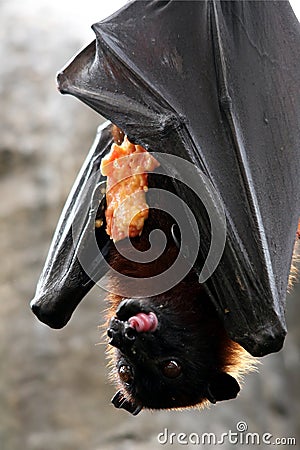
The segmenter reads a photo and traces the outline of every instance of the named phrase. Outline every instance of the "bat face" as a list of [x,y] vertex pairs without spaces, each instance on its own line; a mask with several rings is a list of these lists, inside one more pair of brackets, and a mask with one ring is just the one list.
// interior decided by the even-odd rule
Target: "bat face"
[[[142,299],[126,299],[121,301],[109,324],[108,330],[109,342],[115,349],[111,354],[116,378],[120,389],[113,400],[114,406],[126,409],[136,415],[142,407],[153,409],[178,408],[199,405],[229,399],[236,397],[240,389],[238,382],[228,372],[235,373],[241,369],[241,354],[245,353],[238,344],[233,343],[227,336],[217,317],[213,307],[206,298],[203,290],[193,275],[189,274],[187,278],[170,291],[152,298]],[[155,315],[155,326],[151,328],[151,319]]]

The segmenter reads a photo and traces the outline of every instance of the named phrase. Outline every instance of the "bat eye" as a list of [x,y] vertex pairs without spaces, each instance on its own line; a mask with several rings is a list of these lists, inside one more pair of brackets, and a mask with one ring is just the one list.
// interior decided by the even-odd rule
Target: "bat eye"
[[132,383],[133,381],[133,374],[131,369],[130,366],[126,365],[121,365],[118,371],[121,381],[128,385]]
[[181,374],[182,370],[182,368],[180,364],[174,360],[171,360],[166,363],[165,364],[162,369],[163,375],[167,377],[168,378],[176,378]]

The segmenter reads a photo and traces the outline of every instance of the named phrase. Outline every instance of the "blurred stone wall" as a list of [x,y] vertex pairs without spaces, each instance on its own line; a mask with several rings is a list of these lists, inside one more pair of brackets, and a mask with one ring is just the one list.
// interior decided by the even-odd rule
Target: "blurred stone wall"
[[[55,450],[156,449],[161,448],[156,436],[166,428],[171,432],[194,433],[215,432],[218,436],[231,430],[235,432],[238,421],[246,421],[249,432],[272,433],[274,437],[296,437],[300,443],[300,398],[299,375],[300,368],[299,287],[288,301],[288,320],[289,332],[284,349],[280,353],[263,358],[259,372],[247,377],[244,388],[239,398],[201,412],[197,411],[142,413],[135,418],[122,411],[115,410],[109,403],[114,390],[108,383],[103,341],[98,326],[102,321],[105,305],[102,292],[96,287],[80,306],[68,326],[61,330],[52,330],[37,321],[30,311],[29,303],[45,258],[54,229],[67,194],[93,140],[97,125],[103,120],[73,98],[60,96],[55,89],[55,74],[86,41],[89,24],[76,25],[71,16],[61,15],[58,7],[56,13],[44,2],[4,0],[0,3],[0,91],[1,97],[0,120],[0,248],[2,259],[0,271],[0,356],[1,360],[0,381],[0,450]],[[219,448],[231,449],[233,444],[226,443]],[[182,448],[175,443],[165,448]],[[192,444],[183,447],[195,448]]]

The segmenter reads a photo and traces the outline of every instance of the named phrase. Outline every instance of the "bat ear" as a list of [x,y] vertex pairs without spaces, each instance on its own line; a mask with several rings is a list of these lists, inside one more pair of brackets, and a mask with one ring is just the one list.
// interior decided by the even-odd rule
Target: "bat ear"
[[218,372],[209,383],[207,389],[207,398],[211,403],[215,403],[218,401],[227,400],[235,398],[240,390],[240,387],[238,383],[235,378],[228,374],[224,372]]
[[120,409],[124,409],[129,412],[134,416],[138,414],[142,409],[142,405],[136,403],[125,398],[121,390],[119,390],[114,396],[111,400],[111,401],[116,408]]

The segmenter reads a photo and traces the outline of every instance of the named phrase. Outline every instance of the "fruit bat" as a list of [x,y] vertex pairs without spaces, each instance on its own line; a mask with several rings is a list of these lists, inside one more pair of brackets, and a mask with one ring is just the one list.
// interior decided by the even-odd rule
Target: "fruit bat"
[[[177,250],[183,246],[183,261],[188,261],[192,245],[182,245],[186,235],[195,236],[200,229],[201,241],[190,272],[185,278],[164,293],[151,296],[137,294],[123,295],[112,294],[108,328],[108,334],[116,351],[113,362],[121,387],[112,402],[136,415],[143,408],[171,408],[235,398],[240,387],[231,373],[238,373],[236,359],[244,359],[249,368],[252,363],[250,356],[262,356],[281,349],[286,334],[285,305],[287,286],[300,209],[300,160],[299,155],[300,89],[300,43],[299,24],[288,1],[131,1],[110,17],[92,26],[97,38],[76,56],[58,75],[58,90],[78,98],[110,121],[100,128],[93,146],[74,185],[60,219],[31,306],[38,318],[53,328],[64,327],[76,307],[96,282],[106,277],[111,267],[130,276],[153,276],[155,267],[138,263],[128,266],[105,230],[105,180],[100,171],[101,159],[107,154],[114,139],[114,124],[127,135],[129,140],[156,154],[163,171],[149,175],[149,186],[163,188],[184,201],[193,214],[195,221],[188,219],[190,233],[178,233],[172,220],[153,208],[141,236],[133,239],[135,248],[145,252],[144,243],[158,223],[164,231],[170,258],[161,256],[164,270],[175,260]],[[212,241],[226,221],[226,237],[220,260],[210,275],[205,277],[206,262],[211,256]],[[196,168],[198,181],[207,195],[201,198],[183,180],[175,157],[183,159]],[[154,310],[159,326],[152,332],[149,315]],[[210,201],[211,215],[207,211],[207,197]]]

